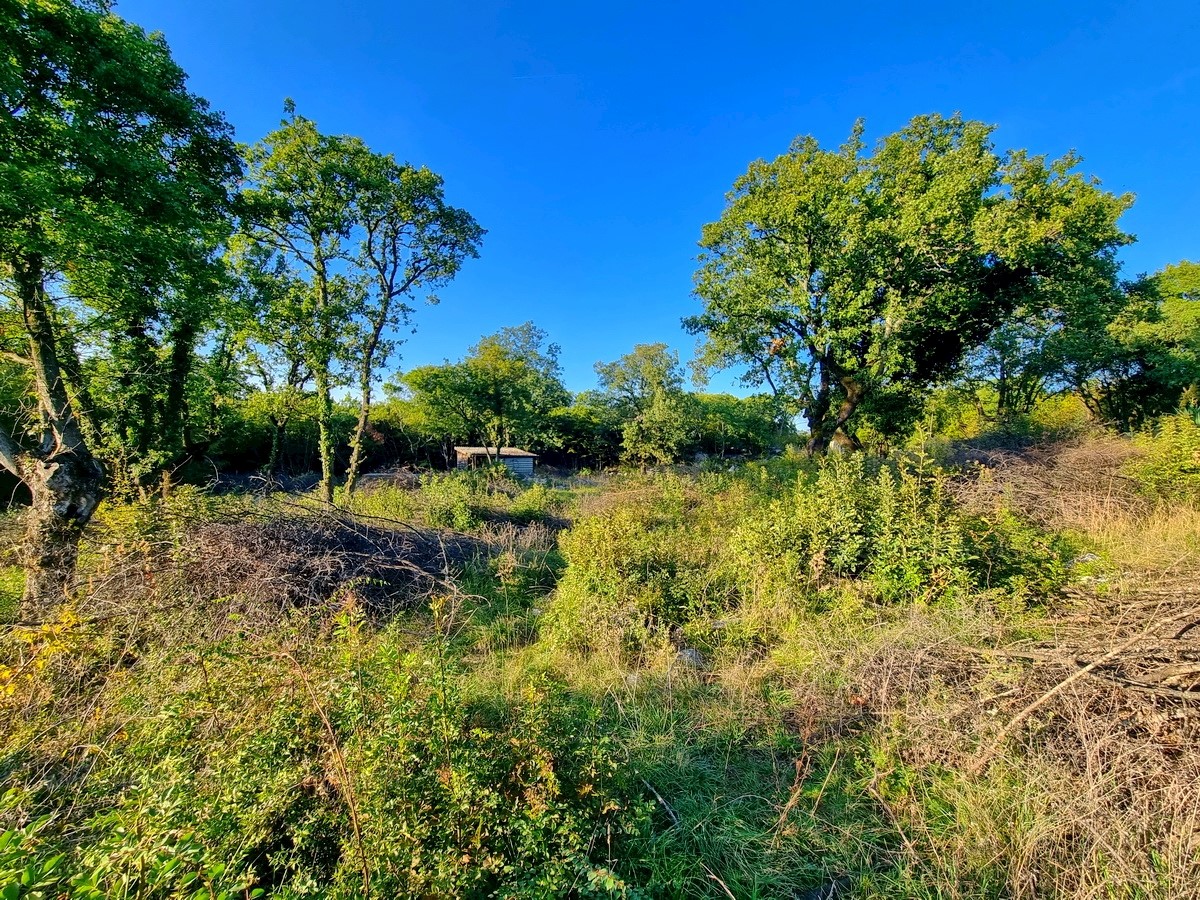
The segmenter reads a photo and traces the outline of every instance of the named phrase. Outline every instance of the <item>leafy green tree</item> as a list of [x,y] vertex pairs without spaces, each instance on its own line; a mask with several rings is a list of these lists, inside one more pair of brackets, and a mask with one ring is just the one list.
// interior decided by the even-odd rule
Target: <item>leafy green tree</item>
[[578,394],[570,405],[551,409],[548,421],[550,433],[545,442],[546,446],[564,457],[563,462],[603,467],[615,464],[620,458],[623,420],[604,395],[596,391],[586,391]]
[[1127,286],[1122,306],[1108,319],[1065,331],[1063,374],[1066,385],[1078,392],[1093,415],[1104,422],[1123,428],[1137,428],[1151,418],[1177,410],[1200,382],[1200,264],[1183,261]]
[[1004,424],[1027,414],[1053,390],[1056,375],[1060,374],[1063,361],[1061,357],[1062,341],[1053,324],[1042,317],[1015,316],[997,327],[985,342],[971,355],[968,381],[977,410],[988,420]]
[[795,440],[794,430],[787,424],[787,417],[773,397],[763,395],[741,398],[726,394],[696,394],[692,399],[694,421],[690,428],[698,451],[723,458],[729,455],[759,456],[773,447],[781,447],[790,439]]
[[[409,301],[417,290],[429,291],[450,281],[466,258],[476,256],[484,231],[468,213],[444,203],[442,178],[428,169],[397,163],[392,157],[370,154],[363,159],[363,179],[356,203],[362,234],[354,264],[368,276],[355,355],[360,399],[358,420],[351,442],[352,451],[346,478],[346,492],[353,492],[363,459],[363,440],[370,417],[373,382],[398,340],[393,335],[396,328],[409,324],[412,308]],[[426,299],[437,302],[432,294]]]
[[667,463],[677,459],[689,436],[692,418],[688,400],[682,389],[683,375],[677,354],[664,343],[635,345],[633,351],[612,362],[594,364],[602,392],[611,406],[622,418],[622,452],[625,459],[645,465],[652,462]]
[[350,322],[362,292],[361,273],[346,274],[354,259],[353,229],[363,147],[356,139],[320,134],[313,122],[297,115],[290,101],[282,125],[247,151],[248,183],[242,194],[244,208],[240,257],[253,265],[253,280],[260,285],[277,278],[279,286],[265,294],[266,327],[277,321],[295,333],[295,347],[303,356],[303,366],[311,373],[316,392],[322,499],[332,503],[334,476],[333,390],[353,332]]
[[108,437],[133,454],[146,454],[159,434],[178,444],[193,353],[207,321],[205,297],[219,277],[213,251],[228,230],[229,186],[240,167],[226,122],[190,91],[163,41],[116,17],[105,2],[3,0],[0,4],[0,31],[6,44],[0,68],[0,271],[4,307],[2,348],[5,359],[25,369],[35,418],[26,432],[0,432],[0,465],[27,484],[33,497],[23,555],[27,573],[24,606],[33,611],[62,596],[74,569],[79,538],[108,483],[97,450]]
[[746,365],[746,383],[767,386],[802,409],[809,426],[809,453],[823,453],[835,438],[854,444],[854,418],[868,411],[889,428],[912,419],[911,407],[929,387],[957,372],[965,354],[980,345],[1016,308],[1050,306],[1058,296],[1115,289],[1116,249],[1130,240],[1115,224],[1132,199],[1103,192],[1097,183],[1072,172],[1078,160],[1073,155],[1054,162],[1019,151],[998,155],[992,147],[990,126],[954,117],[921,116],[868,152],[859,122],[846,143],[835,151],[822,149],[813,137],[797,138],[788,153],[770,162],[756,160],[734,186],[721,219],[704,228],[695,290],[705,309],[684,324],[703,339],[701,363],[710,368]]
[[683,373],[677,353],[669,349],[668,344],[661,343],[637,344],[631,352],[610,363],[597,362],[594,367],[601,390],[613,405],[629,415],[635,414],[647,407],[658,393],[677,394],[682,393]]
[[240,252],[246,276],[261,305],[264,331],[283,329],[290,337],[285,348],[290,370],[310,372],[316,390],[323,499],[332,501],[334,477],[333,391],[347,368],[354,370],[360,398],[358,420],[352,437],[347,489],[353,491],[363,460],[363,438],[369,423],[373,383],[399,341],[395,330],[409,324],[412,296],[450,281],[466,257],[476,256],[483,231],[468,213],[445,204],[441,178],[427,169],[398,163],[392,156],[372,153],[359,138],[323,135],[310,120],[297,115],[289,101],[287,120],[248,152],[251,185],[244,191],[246,245]]
[[678,459],[691,434],[690,426],[693,419],[690,398],[682,392],[672,393],[657,389],[635,416],[626,420],[622,428],[622,455],[627,460],[644,466],[651,463],[668,464]]
[[461,362],[415,368],[398,379],[399,385],[408,391],[427,427],[438,429],[455,440],[477,441],[488,451],[519,443],[539,446],[551,433],[550,413],[569,403],[569,395],[562,384],[557,345],[546,343],[547,333],[528,322],[481,339]]

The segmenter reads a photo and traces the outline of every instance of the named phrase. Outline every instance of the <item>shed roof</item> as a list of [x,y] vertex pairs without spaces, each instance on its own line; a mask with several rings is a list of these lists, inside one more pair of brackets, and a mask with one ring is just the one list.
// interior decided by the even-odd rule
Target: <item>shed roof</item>
[[504,457],[528,457],[537,458],[537,454],[519,448],[505,447],[497,449],[492,448],[465,446],[456,446],[454,449],[457,454],[471,456],[479,455],[486,456],[490,455]]

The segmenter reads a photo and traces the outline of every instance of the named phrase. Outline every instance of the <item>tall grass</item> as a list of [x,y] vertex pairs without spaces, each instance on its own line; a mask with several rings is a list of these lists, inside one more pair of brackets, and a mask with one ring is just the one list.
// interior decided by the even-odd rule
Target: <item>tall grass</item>
[[[1085,679],[1078,664],[1120,645],[1159,654],[1194,639],[1200,628],[1175,639],[1191,599],[1171,587],[1195,575],[1200,516],[1191,501],[1186,430],[1156,447],[1086,440],[1010,453],[992,448],[979,466],[943,472],[918,453],[875,461],[856,456],[815,464],[790,456],[728,472],[617,473],[570,487],[518,484],[500,473],[458,474],[363,490],[332,511],[293,497],[220,499],[197,495],[105,509],[87,540],[78,595],[53,621],[0,631],[0,897],[671,897],[1186,898],[1200,885],[1198,725],[1188,702],[1127,688],[1162,664],[1127,653]],[[1182,674],[1162,684],[1179,693],[1194,688]]]

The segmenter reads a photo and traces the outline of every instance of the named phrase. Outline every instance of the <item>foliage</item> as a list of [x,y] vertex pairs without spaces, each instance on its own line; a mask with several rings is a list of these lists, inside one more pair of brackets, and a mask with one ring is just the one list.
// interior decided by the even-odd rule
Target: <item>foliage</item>
[[24,588],[24,574],[21,568],[17,566],[0,566],[0,624],[16,617],[19,604]]
[[668,349],[665,343],[637,344],[631,352],[610,363],[597,363],[594,367],[598,378],[600,389],[614,405],[627,413],[640,411],[657,396],[678,394],[682,389],[683,376],[677,353]]
[[1157,500],[1166,502],[1181,501],[1194,503],[1200,500],[1200,426],[1191,414],[1181,413],[1161,420],[1153,427],[1138,434],[1134,439],[1142,454],[1135,457],[1124,467],[1146,494]]
[[[1091,296],[1114,288],[1116,249],[1129,240],[1114,224],[1132,198],[1112,196],[1072,170],[1078,161],[1073,155],[1052,163],[1021,151],[998,156],[991,146],[991,128],[978,122],[934,115],[918,117],[867,153],[861,122],[838,151],[823,150],[812,137],[797,139],[788,153],[771,162],[757,161],[735,183],[722,218],[704,229],[696,290],[706,309],[685,324],[704,339],[703,363],[710,367],[746,365],[748,382],[767,385],[804,411],[810,430],[810,452],[824,452],[836,435],[854,441],[854,416],[860,407],[892,395],[892,418],[938,381],[954,373],[963,358],[1019,307],[1040,308],[1063,296]],[[913,418],[899,415],[896,427]]]
[[838,604],[848,597],[883,604],[994,602],[1014,611],[1055,594],[1066,581],[1066,545],[1045,536],[1003,509],[986,516],[963,512],[950,497],[946,473],[925,466],[869,464],[862,454],[832,457],[817,467],[771,473],[755,466],[722,486],[714,496],[696,495],[680,482],[665,477],[648,484],[626,502],[579,521],[560,540],[567,566],[545,625],[565,645],[597,648],[614,639],[627,650],[642,650],[706,619],[732,616],[753,619],[779,603],[796,613]]
[[1184,261],[1128,286],[1126,301],[1102,326],[1074,335],[1073,354],[1068,367],[1068,380],[1098,419],[1123,429],[1138,428],[1158,416],[1174,412],[1186,401],[1185,393],[1200,383],[1200,265]]
[[701,452],[722,458],[729,456],[759,457],[772,449],[782,449],[794,435],[794,429],[786,423],[786,416],[772,397],[761,395],[742,398],[726,394],[701,394],[692,395],[691,429],[697,449]]
[[[6,109],[22,109],[21,115],[0,119],[0,140],[14,151],[0,168],[0,252],[6,303],[17,304],[22,278],[45,289],[53,311],[55,352],[94,450],[135,483],[145,483],[204,438],[204,409],[189,405],[189,384],[201,374],[194,365],[197,348],[216,319],[223,274],[213,255],[228,230],[229,184],[240,170],[227,123],[185,87],[185,78],[163,41],[118,18],[104,4],[8,4],[0,14],[12,54],[1,89]],[[4,327],[3,349],[36,362],[29,344],[37,335]]]
[[622,454],[624,459],[642,464],[651,463],[667,464],[677,460],[689,436],[689,415],[685,395],[657,391],[635,415],[626,421],[622,428]]
[[622,419],[622,455],[624,459],[644,464],[651,462],[668,463],[676,460],[690,435],[691,416],[688,399],[682,390],[682,375],[677,354],[662,343],[636,345],[632,352],[611,363],[597,363],[595,367],[604,399]]
[[[1016,894],[1035,877],[1057,895],[1086,896],[1090,885],[1189,884],[1183,857],[1145,863],[1144,847],[1189,846],[1163,791],[1122,793],[1157,773],[1138,761],[1108,788],[1083,773],[1063,744],[1072,729],[1131,728],[1096,704],[1114,692],[1107,684],[1035,723],[982,775],[964,771],[979,742],[1053,683],[995,650],[1044,639],[1053,625],[1044,606],[1068,577],[1083,585],[1070,548],[1002,505],[971,504],[965,485],[913,456],[832,455],[819,463],[788,454],[731,471],[607,475],[523,487],[499,469],[454,474],[427,485],[373,483],[345,500],[375,530],[399,515],[419,530],[441,491],[478,517],[441,593],[385,622],[365,613],[360,591],[344,590],[315,617],[269,598],[269,617],[244,604],[282,572],[232,567],[240,614],[183,586],[160,564],[235,503],[255,517],[282,501],[201,495],[184,488],[134,505],[106,504],[83,565],[91,584],[73,618],[0,634],[0,666],[25,669],[4,701],[0,769],[10,790],[0,809],[0,873],[50,897],[221,896],[400,896],[793,896],[844,889],[867,897]],[[1092,798],[1115,805],[1101,825],[1081,818]],[[1121,855],[1104,872],[1093,867],[1112,846]],[[288,525],[298,534],[317,525],[300,514]],[[1174,766],[1156,744],[1151,758]]]
[[577,395],[571,405],[557,408],[550,412],[547,423],[549,431],[547,441],[553,456],[561,462],[602,468],[616,463],[619,459],[622,434],[621,414],[611,406],[602,395],[595,391],[586,391]]
[[[462,696],[459,676],[436,648],[409,653],[387,638],[357,654],[352,667],[332,660],[322,669],[305,669],[287,653],[281,658],[308,689],[296,693],[262,682],[254,666],[218,650],[202,662],[225,680],[195,686],[194,705],[185,694],[164,707],[149,728],[134,723],[91,779],[99,807],[69,836],[51,813],[0,836],[0,873],[18,873],[28,886],[19,896],[130,897],[359,896],[368,889],[381,895],[475,896],[497,891],[516,896],[623,894],[619,853],[644,830],[645,809],[628,798],[619,752],[593,714],[551,681],[531,682],[511,708],[472,707]],[[54,800],[8,794],[1,812],[8,820],[16,810]],[[237,722],[238,692],[261,709],[256,723]],[[204,733],[203,721],[214,714],[224,723],[219,734]],[[357,627],[352,617],[343,621],[344,641],[354,641]]]
[[0,429],[0,465],[30,488],[33,506],[25,550],[27,607],[41,607],[60,597],[74,567],[79,537],[109,483],[102,461],[141,488],[203,441],[190,432],[189,396],[197,348],[214,319],[223,275],[215,253],[229,231],[230,187],[241,170],[228,125],[188,88],[162,37],[151,37],[113,14],[107,3],[46,2],[0,4],[0,29],[7,49],[0,71],[0,142],[8,149],[0,166],[0,346],[6,360],[27,369],[27,429],[15,437]]
[[562,386],[557,344],[545,344],[547,334],[529,322],[481,339],[459,363],[420,367],[402,375],[398,381],[409,394],[426,431],[450,436],[456,443],[477,441],[490,453],[504,446],[537,446],[548,439],[548,415],[568,402],[568,394]]
[[745,558],[757,551],[768,564],[757,571],[748,568],[746,577],[755,589],[781,589],[806,582],[818,589],[830,579],[862,577],[881,601],[898,602],[964,599],[972,585],[965,524],[946,494],[942,475],[903,468],[896,472],[885,466],[869,471],[861,455],[831,458],[812,475],[802,475],[792,491],[769,503],[758,515],[747,519],[736,532],[735,545]]
[[466,531],[479,522],[475,492],[470,481],[455,471],[444,474],[433,473],[422,481],[422,493],[425,506],[425,520],[430,525]]
[[288,120],[247,152],[249,184],[243,191],[243,242],[240,258],[262,334],[274,332],[287,338],[278,343],[291,369],[287,384],[298,387],[301,369],[310,373],[316,389],[323,497],[332,500],[335,443],[332,431],[333,392],[344,364],[356,363],[361,400],[351,459],[351,489],[361,461],[363,437],[369,417],[372,382],[395,342],[391,330],[407,322],[411,309],[406,301],[417,291],[430,290],[451,280],[465,258],[476,255],[483,231],[466,212],[444,204],[441,179],[431,171],[397,163],[392,156],[372,153],[359,138],[323,135],[289,103]]

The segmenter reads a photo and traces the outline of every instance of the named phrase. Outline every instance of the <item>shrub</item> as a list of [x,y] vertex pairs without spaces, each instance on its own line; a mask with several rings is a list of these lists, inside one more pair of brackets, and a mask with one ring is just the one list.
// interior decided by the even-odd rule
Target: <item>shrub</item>
[[[720,501],[673,475],[651,480],[616,503],[576,522],[573,528],[560,536],[560,547],[567,565],[546,618],[547,634],[569,645],[594,647],[614,641],[627,649],[639,648],[655,637],[665,637],[705,612],[717,610],[731,602],[732,581],[719,566],[728,519],[719,514]],[[723,482],[711,481],[710,491]]]
[[543,521],[562,508],[563,500],[561,493],[552,489],[541,483],[535,483],[515,496],[510,504],[508,512],[511,517],[522,522]]
[[434,473],[422,480],[421,494],[427,525],[465,531],[477,525],[479,521],[476,495],[470,476],[452,472],[443,474]]
[[417,491],[398,485],[384,483],[361,487],[343,501],[354,514],[405,522],[411,521],[415,517],[419,503],[419,496]]
[[[332,649],[306,661],[281,650],[262,656],[240,641],[161,661],[107,701],[142,715],[118,714],[119,727],[101,748],[80,748],[79,773],[72,775],[70,758],[7,772],[35,789],[7,792],[0,803],[0,885],[21,884],[17,897],[130,898],[359,897],[370,887],[372,896],[570,896],[627,894],[623,872],[638,863],[649,816],[623,754],[594,710],[548,678],[529,679],[518,699],[464,700],[463,677],[441,641],[424,650],[405,650],[402,632],[372,638],[359,617],[346,613],[335,628]],[[38,786],[50,771],[75,785],[69,795]],[[191,670],[204,674],[180,683],[178,673]]]
[[994,589],[1031,596],[1030,584],[1047,591],[1059,588],[1065,577],[1061,548],[1049,541],[1037,541],[1033,529],[1021,529],[1012,514],[1000,514],[998,521],[966,517],[947,494],[947,476],[937,469],[872,465],[858,454],[847,457],[831,457],[820,464],[815,475],[802,474],[791,489],[743,520],[734,532],[731,547],[746,593],[783,595],[793,598],[815,597],[839,581],[852,580],[866,587],[875,599],[886,602],[931,602],[960,599],[977,590]]
[[1137,434],[1135,444],[1143,451],[1142,455],[1129,461],[1125,467],[1128,474],[1136,480],[1143,492],[1154,499],[1166,501],[1181,500],[1188,502],[1200,502],[1200,427],[1190,414],[1181,414],[1163,418],[1153,429]]
[[0,623],[10,621],[16,617],[24,588],[24,572],[19,566],[4,566],[0,565]]

